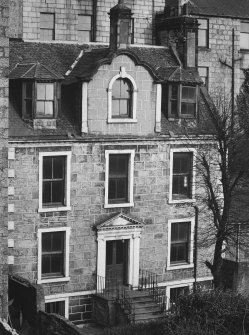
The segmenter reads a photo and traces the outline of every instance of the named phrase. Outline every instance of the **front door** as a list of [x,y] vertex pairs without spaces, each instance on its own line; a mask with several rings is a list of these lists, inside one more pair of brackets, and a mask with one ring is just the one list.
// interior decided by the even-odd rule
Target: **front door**
[[120,285],[124,285],[127,284],[128,254],[128,240],[113,240],[111,241],[106,241],[106,288],[116,287]]

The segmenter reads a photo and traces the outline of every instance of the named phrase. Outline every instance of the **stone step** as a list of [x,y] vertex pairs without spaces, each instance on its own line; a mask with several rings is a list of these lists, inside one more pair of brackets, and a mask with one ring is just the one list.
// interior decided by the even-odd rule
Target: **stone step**
[[135,315],[135,321],[136,323],[141,322],[146,322],[154,320],[163,320],[165,318],[164,314],[160,313],[161,314],[146,313],[148,314],[141,314]]

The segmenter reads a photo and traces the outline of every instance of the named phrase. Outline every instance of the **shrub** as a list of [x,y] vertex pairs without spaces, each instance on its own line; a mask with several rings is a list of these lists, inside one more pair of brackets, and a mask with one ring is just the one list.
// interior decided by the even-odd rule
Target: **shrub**
[[249,334],[249,301],[241,296],[230,292],[216,291],[210,292],[200,292],[194,293],[184,296],[180,296],[172,311],[163,321],[157,322],[150,322],[128,325],[123,327],[105,328],[105,335],[184,335],[230,335]]

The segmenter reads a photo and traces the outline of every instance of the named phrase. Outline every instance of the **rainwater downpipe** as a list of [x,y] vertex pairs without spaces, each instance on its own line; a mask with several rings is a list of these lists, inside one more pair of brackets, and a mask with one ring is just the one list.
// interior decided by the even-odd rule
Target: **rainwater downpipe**
[[197,251],[198,233],[198,226],[199,208],[196,206],[194,206],[195,212],[195,221],[194,238],[194,272],[194,284],[193,289],[194,293],[196,292],[197,288],[197,258],[198,256]]

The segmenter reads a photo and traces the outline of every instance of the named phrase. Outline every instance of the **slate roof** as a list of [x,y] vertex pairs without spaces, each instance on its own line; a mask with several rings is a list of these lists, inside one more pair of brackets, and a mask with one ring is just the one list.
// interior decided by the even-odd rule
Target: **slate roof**
[[56,74],[49,69],[44,65],[43,65],[38,62],[37,63],[21,64],[18,63],[11,72],[9,78],[10,79],[21,79],[19,78],[26,79],[44,79],[51,80],[53,79],[60,80],[64,79],[64,77]]
[[16,67],[21,64],[39,63],[55,74],[60,77],[64,77],[67,71],[71,66],[80,53],[82,49],[87,48],[87,46],[81,46],[81,47],[77,44],[50,43],[45,43],[25,42],[16,40],[12,40],[10,43],[10,78],[12,75],[12,70]]
[[[184,83],[200,83],[201,79],[195,70],[183,70],[173,50],[169,48],[159,47],[145,47],[131,46],[125,49],[114,52],[106,46],[100,45],[86,45],[55,43],[46,43],[15,41],[10,41],[10,79],[24,78],[27,79],[37,78],[50,79],[60,79],[65,78],[65,81],[88,80],[92,78],[102,64],[110,64],[117,55],[124,54],[132,58],[136,64],[146,67],[150,72],[156,81],[160,82],[167,81],[181,81]],[[74,137],[80,136],[79,130],[76,126],[77,122],[69,115],[63,114],[57,122],[57,129],[53,130],[34,130],[30,124],[22,120],[20,111],[14,100],[10,100],[10,124],[9,135],[13,138],[22,138],[29,137],[38,138],[55,138],[69,139],[72,133]],[[162,134],[170,135],[171,130],[175,134],[182,134],[181,126],[178,121],[174,122],[170,122],[165,118],[162,123]],[[191,125],[190,128],[197,134],[199,130]],[[183,127],[183,135],[186,128]]]
[[156,81],[181,81],[187,83],[202,83],[197,71],[191,71],[182,69],[180,64],[172,49],[161,47],[145,47],[131,46],[126,49],[122,49],[115,52],[111,50],[106,46],[100,45],[91,46],[74,44],[25,42],[21,41],[10,41],[10,79],[24,78],[29,79],[35,78],[52,79],[56,80],[66,78],[67,81],[84,80],[90,80],[98,70],[99,67],[104,64],[110,64],[115,57],[121,54],[124,54],[132,58],[137,65],[141,65],[147,68]]
[[238,18],[242,18],[249,19],[249,0],[190,0],[189,13],[192,14],[202,15],[215,16],[222,16]]

